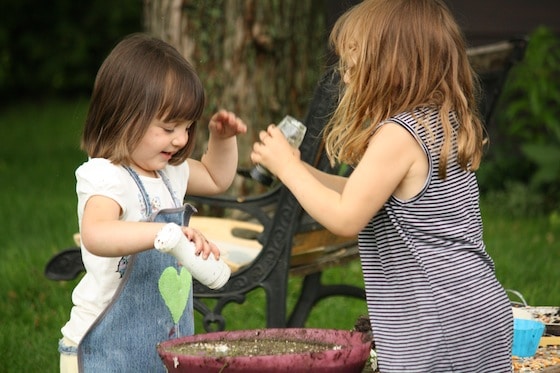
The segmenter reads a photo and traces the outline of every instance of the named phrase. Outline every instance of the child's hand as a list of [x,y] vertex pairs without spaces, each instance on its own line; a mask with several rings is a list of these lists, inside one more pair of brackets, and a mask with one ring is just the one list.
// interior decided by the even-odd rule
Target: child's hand
[[207,259],[212,252],[216,260],[220,258],[220,251],[217,246],[213,243],[209,241],[197,230],[193,228],[187,227],[182,227],[182,229],[188,239],[194,243],[196,248],[195,253],[197,255],[202,255],[202,259]]
[[270,125],[267,129],[267,131],[261,131],[259,134],[260,142],[255,142],[251,155],[251,160],[255,163],[259,163],[275,175],[279,175],[284,168],[290,169],[292,162],[299,162],[300,156],[300,151],[290,145],[280,130],[274,125]]
[[233,113],[225,110],[220,110],[211,117],[209,124],[209,130],[212,135],[218,138],[225,139],[242,133],[246,133],[247,127],[244,122]]

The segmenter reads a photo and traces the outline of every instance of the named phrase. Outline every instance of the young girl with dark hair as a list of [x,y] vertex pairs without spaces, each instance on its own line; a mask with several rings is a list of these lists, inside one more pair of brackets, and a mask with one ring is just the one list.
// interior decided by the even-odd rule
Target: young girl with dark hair
[[[233,181],[237,166],[237,134],[246,132],[246,125],[231,112],[221,110],[210,118],[208,149],[199,161],[189,158],[193,150],[197,123],[202,114],[205,102],[203,87],[193,67],[170,45],[158,39],[137,33],[124,39],[115,47],[103,63],[96,78],[82,138],[82,148],[90,158],[76,170],[78,213],[82,255],[86,273],[73,292],[70,319],[63,328],[59,349],[61,353],[61,372],[81,371],[96,372],[125,371],[166,372],[156,350],[157,343],[170,338],[194,334],[194,322],[192,296],[192,277],[183,275],[180,264],[172,256],[153,250],[155,236],[165,224],[171,222],[181,225],[185,236],[195,244],[197,254],[208,260],[211,252],[218,259],[220,251],[199,232],[186,226],[192,210],[182,203],[186,192],[195,195],[209,195],[224,192]],[[178,320],[162,295],[170,287],[161,274],[170,268],[176,276],[177,297],[182,296],[184,304],[178,308]]]

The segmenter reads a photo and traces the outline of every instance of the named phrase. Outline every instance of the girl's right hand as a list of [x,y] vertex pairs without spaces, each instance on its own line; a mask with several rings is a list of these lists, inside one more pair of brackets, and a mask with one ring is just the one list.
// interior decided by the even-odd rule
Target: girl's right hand
[[251,160],[256,164],[260,164],[274,174],[280,177],[283,170],[290,170],[294,164],[300,162],[300,151],[290,145],[278,127],[271,125],[266,130],[259,133],[260,142],[254,143],[251,155]]

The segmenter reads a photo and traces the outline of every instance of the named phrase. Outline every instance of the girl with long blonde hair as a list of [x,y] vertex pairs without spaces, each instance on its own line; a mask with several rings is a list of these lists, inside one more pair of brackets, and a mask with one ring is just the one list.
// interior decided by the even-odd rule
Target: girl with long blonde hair
[[348,178],[323,173],[302,162],[274,125],[260,133],[260,142],[254,144],[251,158],[271,171],[289,188],[305,210],[326,228],[339,235],[358,236],[369,314],[381,372],[510,372],[513,322],[510,303],[504,289],[495,277],[493,262],[485,248],[479,204],[479,190],[474,172],[480,164],[484,137],[483,126],[477,110],[478,88],[477,79],[468,61],[464,36],[443,0],[366,0],[347,11],[335,24],[330,39],[339,60],[342,83],[339,103],[324,132],[326,151],[333,163],[342,162],[353,166],[353,171]]

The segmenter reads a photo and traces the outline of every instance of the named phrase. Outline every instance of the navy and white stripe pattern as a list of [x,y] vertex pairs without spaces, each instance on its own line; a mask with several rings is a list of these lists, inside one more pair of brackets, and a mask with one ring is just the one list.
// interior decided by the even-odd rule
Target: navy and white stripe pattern
[[[368,308],[377,350],[380,372],[420,372],[424,373],[441,372],[511,372],[512,312],[507,295],[495,277],[493,262],[486,252],[482,237],[482,224],[478,202],[479,193],[475,174],[461,170],[454,155],[449,156],[446,180],[438,179],[439,148],[443,137],[437,110],[424,109],[399,115],[389,120],[403,126],[419,141],[428,156],[430,167],[430,175],[422,191],[414,199],[403,201],[392,197],[359,235],[360,254],[367,295]],[[421,117],[428,122],[429,132],[417,121]]]

